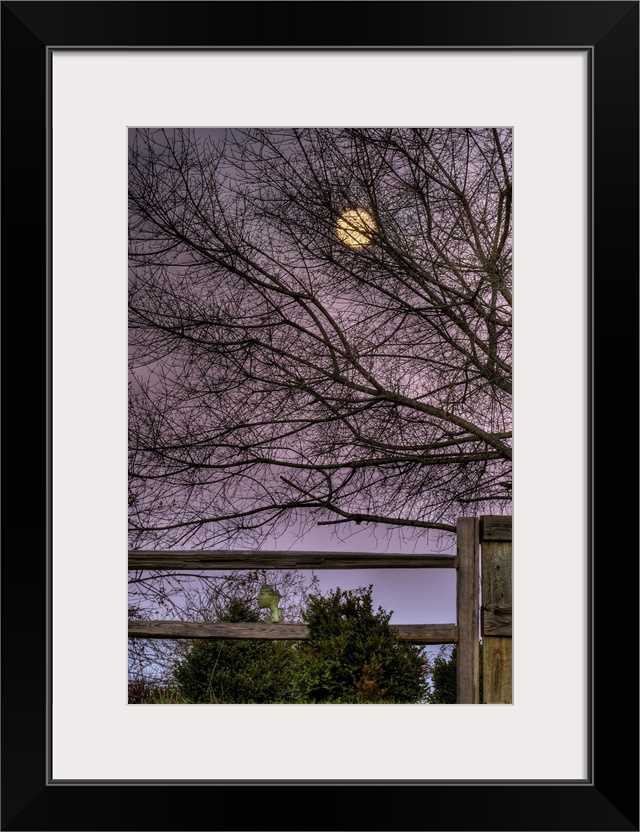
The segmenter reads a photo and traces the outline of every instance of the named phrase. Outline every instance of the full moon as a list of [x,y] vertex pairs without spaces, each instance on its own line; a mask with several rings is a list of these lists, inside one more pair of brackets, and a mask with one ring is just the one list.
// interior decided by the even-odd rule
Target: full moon
[[337,234],[339,239],[346,245],[353,248],[361,248],[369,244],[376,227],[373,217],[364,209],[357,208],[346,211],[342,213],[337,222]]

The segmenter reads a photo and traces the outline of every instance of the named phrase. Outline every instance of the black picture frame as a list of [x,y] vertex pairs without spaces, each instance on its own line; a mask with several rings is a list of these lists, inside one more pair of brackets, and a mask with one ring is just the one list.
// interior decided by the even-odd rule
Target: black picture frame
[[[9,335],[3,365],[9,401],[8,449],[5,530],[7,541],[2,562],[3,633],[2,638],[2,830],[482,830],[612,830],[638,830],[638,599],[637,492],[628,482],[637,484],[638,140],[638,2],[372,2],[363,16],[361,4],[326,2],[2,2],[2,103],[3,273]],[[518,50],[584,49],[589,52],[591,93],[590,181],[591,249],[589,298],[590,336],[589,490],[590,694],[589,774],[586,781],[461,781],[409,782],[345,781],[211,784],[155,781],[57,783],[49,780],[50,628],[47,575],[50,558],[51,477],[50,418],[51,386],[49,165],[50,96],[48,67],[52,48],[153,48],[404,48],[494,48]],[[562,459],[550,457],[550,475],[562,476]],[[25,411],[36,417],[38,429],[25,432]],[[28,349],[16,349],[16,340],[28,333]],[[570,650],[560,635],[553,649]],[[42,519],[34,545],[34,519]]]

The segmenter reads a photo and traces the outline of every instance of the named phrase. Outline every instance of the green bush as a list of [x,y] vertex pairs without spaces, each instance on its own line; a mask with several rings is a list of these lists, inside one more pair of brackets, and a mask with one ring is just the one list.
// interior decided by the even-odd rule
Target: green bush
[[[310,638],[303,642],[256,640],[197,640],[185,658],[176,665],[174,675],[178,694],[191,703],[299,704],[322,703],[413,703],[427,701],[427,664],[423,651],[414,645],[401,641],[389,624],[390,615],[381,608],[374,612],[370,587],[344,591],[337,589],[326,597],[310,596],[303,617],[310,630]],[[258,622],[259,614],[244,601],[233,600],[223,620],[231,622]]]
[[[296,660],[295,643],[257,640],[205,639],[195,642],[186,658],[176,665],[174,676],[179,692],[190,703],[243,704],[284,703],[293,701],[289,680]],[[222,620],[232,622],[256,622],[260,620],[258,613],[251,609],[245,601],[235,600],[230,603],[227,613]]]
[[372,585],[365,589],[345,591],[337,589],[326,597],[311,596],[303,616],[310,629],[310,638],[297,647],[298,662],[293,683],[297,700],[304,703],[413,703],[423,701],[427,691],[426,678],[426,662],[422,650],[414,645],[401,641],[389,625],[391,615],[380,607],[374,613],[371,595]]

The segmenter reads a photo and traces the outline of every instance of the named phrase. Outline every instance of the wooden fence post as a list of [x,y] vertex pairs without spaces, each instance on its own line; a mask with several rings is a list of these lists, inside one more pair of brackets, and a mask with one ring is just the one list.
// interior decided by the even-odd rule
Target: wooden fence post
[[457,548],[458,560],[457,583],[457,621],[459,633],[457,651],[457,702],[463,704],[479,704],[479,522],[477,518],[459,518],[457,522]]
[[480,520],[482,590],[483,691],[483,704],[512,704],[512,526],[511,517],[501,516],[483,516]]

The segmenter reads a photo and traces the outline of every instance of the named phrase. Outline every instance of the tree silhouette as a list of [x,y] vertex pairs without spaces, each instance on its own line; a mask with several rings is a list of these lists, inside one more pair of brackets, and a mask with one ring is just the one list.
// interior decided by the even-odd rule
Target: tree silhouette
[[231,129],[208,136],[189,130],[131,130],[129,174],[130,308],[130,546],[249,545],[293,525],[375,523],[419,533],[429,529],[452,531],[460,514],[510,512],[511,475],[511,132],[507,129]]

